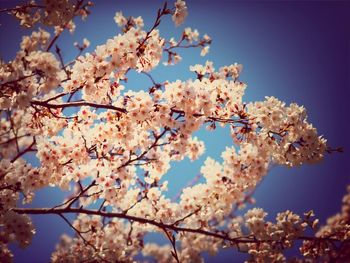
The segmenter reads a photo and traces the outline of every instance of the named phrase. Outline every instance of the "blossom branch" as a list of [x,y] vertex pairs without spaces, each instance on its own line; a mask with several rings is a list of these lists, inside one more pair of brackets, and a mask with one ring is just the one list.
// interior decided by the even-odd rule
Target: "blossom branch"
[[[268,243],[275,242],[275,240],[269,239],[261,240],[254,237],[248,236],[244,236],[232,238],[226,234],[222,234],[208,231],[201,228],[194,229],[192,228],[176,226],[175,224],[168,224],[145,218],[128,215],[124,213],[118,213],[95,210],[91,210],[83,208],[75,208],[67,207],[65,208],[13,208],[12,210],[17,213],[22,214],[40,215],[49,214],[77,214],[96,215],[108,218],[115,218],[124,219],[137,222],[143,224],[149,224],[160,228],[161,229],[166,229],[178,232],[192,233],[204,235],[220,239],[231,242],[234,244],[246,243]],[[341,240],[335,238],[327,237],[320,237],[300,236],[295,239],[302,240],[307,240],[332,241],[337,242]],[[343,241],[344,242],[349,243],[350,239]]]
[[32,8],[44,8],[46,7],[42,5],[30,4],[27,4],[13,8],[8,8],[0,9],[0,13],[7,12],[20,12],[27,11],[27,9]]
[[180,262],[177,251],[176,245],[176,241],[175,237],[173,233],[169,233],[169,231],[165,228],[163,228],[163,230],[171,244],[173,248],[173,252],[172,250],[171,253],[173,257],[177,263],[181,263]]
[[[144,30],[143,18],[124,17],[120,11],[116,13],[115,21],[124,31],[99,46],[93,52],[80,56],[90,42],[84,38],[83,45],[73,44],[80,50],[74,61],[66,62],[57,41],[65,29],[73,29],[73,19],[80,15],[85,17],[89,12],[84,0],[49,2],[44,11],[31,9],[41,7],[26,5],[5,11],[14,13],[24,26],[32,27],[37,21],[55,27],[55,36],[41,29],[24,38],[15,59],[3,64],[1,78],[0,107],[4,123],[0,124],[1,133],[0,166],[0,210],[5,212],[0,221],[10,239],[0,246],[6,248],[8,242],[19,241],[26,246],[35,232],[28,215],[54,214],[61,217],[76,233],[74,238],[66,237],[53,254],[52,261],[57,262],[63,257],[69,261],[127,261],[140,252],[147,254],[148,244],[144,245],[144,235],[153,231],[163,231],[170,242],[171,255],[176,262],[198,256],[210,246],[217,247],[221,244],[232,246],[250,254],[255,261],[274,261],[297,240],[303,240],[303,256],[337,252],[349,248],[348,227],[348,206],[344,206],[332,222],[313,236],[303,236],[307,227],[315,228],[318,220],[310,219],[312,212],[303,218],[289,211],[278,213],[275,224],[264,220],[266,214],[262,209],[254,208],[247,211],[242,220],[234,215],[240,206],[250,201],[255,190],[273,164],[292,166],[321,160],[325,152],[342,152],[342,148],[327,148],[326,141],[307,120],[305,109],[293,103],[288,106],[273,97],[266,97],[264,101],[245,103],[243,97],[246,85],[238,79],[243,66],[235,63],[215,70],[212,62],[191,66],[189,70],[197,74],[197,80],[157,82],[150,72],[160,63],[165,52],[168,56],[168,64],[174,64],[182,60],[176,49],[202,47],[201,57],[208,52],[211,38],[187,27],[178,40],[162,38],[158,29],[164,15],[170,14],[176,26],[182,24],[187,14],[186,1],[176,0],[173,9],[168,9],[166,2],[158,11],[156,18],[149,30]],[[204,126],[213,131],[217,124],[230,127],[235,146],[229,147],[222,153],[222,163],[208,157],[197,176],[172,200],[164,196],[169,182],[161,183],[172,162],[186,158],[196,160],[204,152],[205,144],[194,135]],[[36,190],[51,185],[63,188],[75,183],[73,192],[62,203],[51,208],[16,208],[21,192],[25,197],[25,201],[31,201]],[[121,82],[127,82],[131,69],[144,75],[153,83],[147,91],[126,91],[123,96]],[[36,151],[41,166],[33,167],[21,157],[29,151]],[[63,110],[75,107],[80,113],[66,117]],[[269,254],[276,254],[267,259],[260,255],[263,248]],[[164,256],[159,253],[154,257],[161,262],[170,261],[170,253],[165,260],[157,258]],[[98,209],[91,209],[90,204],[98,200]],[[79,215],[73,223],[70,219],[69,214]],[[127,243],[114,244],[121,236]],[[344,204],[350,199],[344,197]],[[55,46],[55,54],[50,50]]]
[[109,109],[117,111],[122,113],[126,113],[127,112],[126,109],[125,109],[111,105],[105,104],[101,104],[83,101],[77,101],[64,103],[58,104],[54,104],[48,103],[44,101],[33,100],[31,103],[34,105],[42,106],[47,108],[51,108],[55,109],[60,108],[62,109],[71,107],[75,107],[88,106],[96,108]]
[[[96,252],[99,250],[93,245],[93,244],[86,240],[87,239],[83,236],[83,232],[80,231],[75,227],[73,225],[63,214],[58,214],[75,232],[79,237],[83,240],[84,244],[90,247]],[[100,256],[97,253],[97,256],[101,261],[106,262],[110,262],[104,259]]]
[[17,159],[21,157],[25,154],[29,152],[35,150],[32,147],[36,144],[36,140],[34,136],[33,139],[33,140],[31,144],[23,150],[18,152],[18,154],[14,157],[13,157],[11,161],[12,163],[16,161]]
[[169,132],[169,129],[168,128],[164,128],[164,129],[160,134],[155,136],[155,140],[148,148],[148,149],[143,152],[138,156],[136,158],[132,159],[130,155],[130,157],[129,160],[117,168],[120,169],[136,161],[142,160],[142,159],[149,151],[150,150],[155,147],[158,146],[157,144],[161,137],[163,137],[168,130]]
[[[57,34],[55,34],[55,35],[52,39],[48,45],[46,49],[46,52],[50,51],[51,47],[53,46],[60,36],[62,34],[63,30],[59,30]],[[73,13],[76,14],[77,12],[81,7],[85,0],[77,0],[76,3],[75,8]],[[67,28],[66,27],[69,22],[66,23],[60,26],[61,29]]]
[[137,51],[142,51],[145,43],[150,38],[152,31],[158,27],[161,21],[161,17],[165,15],[170,14],[171,12],[168,8],[167,10],[167,5],[166,1],[162,9],[158,9],[157,16],[155,21],[153,25],[149,31],[147,32],[145,37],[142,41],[137,48]]

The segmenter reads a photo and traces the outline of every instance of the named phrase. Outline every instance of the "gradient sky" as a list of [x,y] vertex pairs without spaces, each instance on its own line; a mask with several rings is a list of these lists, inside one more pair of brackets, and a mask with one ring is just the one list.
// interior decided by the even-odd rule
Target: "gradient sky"
[[[289,209],[300,214],[312,208],[322,223],[330,216],[339,211],[341,199],[345,192],[346,185],[350,183],[349,154],[350,139],[349,111],[350,41],[350,4],[345,2],[287,1],[198,1],[188,1],[189,16],[184,24],[176,29],[169,16],[163,20],[159,30],[163,37],[180,36],[183,28],[188,27],[197,28],[201,34],[206,33],[214,39],[209,54],[204,58],[199,56],[200,50],[191,49],[180,52],[183,57],[182,63],[172,67],[159,66],[151,75],[158,81],[194,78],[188,69],[189,65],[203,63],[207,60],[213,61],[216,68],[236,62],[243,64],[244,68],[241,79],[248,84],[244,101],[264,100],[264,96],[274,96],[288,103],[295,102],[305,106],[308,111],[309,119],[332,147],[343,146],[345,153],[327,155],[322,163],[289,169],[280,167],[273,168],[256,191],[255,197],[257,201],[255,206],[264,208],[269,214],[268,218],[273,220],[277,212]],[[76,33],[72,35],[65,33],[58,43],[67,61],[74,57],[76,53],[73,47],[73,41],[81,42],[85,36],[91,43],[90,53],[98,45],[117,34],[119,30],[113,20],[115,12],[121,10],[127,16],[142,16],[145,21],[145,29],[149,28],[154,20],[157,8],[161,7],[163,1],[121,1],[96,1],[96,6],[91,9],[92,13],[86,22],[77,21]],[[55,216],[34,216],[33,220],[37,230],[31,246],[24,250],[12,246],[15,256],[15,262],[32,263],[48,262],[55,245],[63,232],[72,233],[62,220]],[[164,178],[169,181],[170,189],[168,195],[172,197],[196,175],[207,156],[211,156],[217,160],[221,160],[220,153],[232,143],[227,129],[218,129],[214,134],[202,131],[196,134],[206,142],[206,152],[199,160],[192,162],[187,160],[176,164]],[[19,27],[15,19],[1,13],[0,18],[0,56],[6,61],[11,60],[18,49],[21,37],[31,32]],[[66,194],[51,188],[40,191],[31,206],[36,207],[53,205],[58,203]],[[233,250],[223,250],[215,258],[205,255],[207,262],[238,262],[244,260],[245,255]],[[131,73],[127,87],[137,90],[150,87],[149,79]],[[0,0],[1,8],[13,6],[15,2]],[[297,254],[296,250],[291,250],[288,255]],[[162,241],[151,236],[149,239]]]

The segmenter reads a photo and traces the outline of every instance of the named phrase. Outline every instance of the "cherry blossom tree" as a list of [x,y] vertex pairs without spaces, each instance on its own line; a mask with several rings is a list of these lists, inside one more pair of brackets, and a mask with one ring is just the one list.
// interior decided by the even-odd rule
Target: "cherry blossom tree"
[[[305,108],[294,103],[288,105],[274,97],[266,97],[264,101],[244,103],[242,99],[246,86],[239,78],[243,65],[235,64],[215,69],[213,62],[190,66],[194,79],[158,82],[150,74],[165,58],[164,67],[181,62],[181,50],[185,48],[200,48],[200,56],[206,56],[212,39],[188,27],[176,38],[164,39],[157,28],[163,18],[170,17],[176,26],[183,23],[188,13],[185,1],[179,0],[170,4],[165,3],[156,13],[153,25],[145,27],[142,17],[125,17],[122,12],[117,12],[114,19],[122,32],[96,48],[91,54],[84,52],[90,42],[85,38],[81,44],[76,43],[77,55],[73,61],[65,61],[56,41],[65,30],[75,31],[75,17],[86,19],[93,4],[82,0],[45,0],[38,4],[33,2],[1,11],[15,16],[22,26],[29,28],[39,24],[54,27],[54,36],[41,28],[22,38],[16,57],[8,62],[0,61],[0,108],[1,112],[0,139],[0,262],[10,262],[14,258],[7,246],[13,242],[25,247],[29,245],[36,229],[31,220],[31,216],[54,214],[61,218],[75,231],[75,236],[63,235],[51,258],[53,262],[134,262],[137,255],[151,256],[158,262],[203,262],[202,252],[217,253],[223,246],[249,254],[248,262],[285,262],[284,251],[302,240],[300,251],[304,257],[293,261],[320,262],[344,262],[350,260],[350,187],[344,197],[341,212],[329,218],[326,225],[319,227],[312,209],[300,216],[288,210],[277,214],[275,222],[266,221],[266,211],[260,208],[249,209],[242,217],[236,212],[251,201],[254,190],[274,165],[293,167],[322,160],[325,154],[342,150],[331,148],[308,120]],[[168,182],[161,179],[172,166],[185,158],[195,160],[205,151],[205,144],[192,134],[204,127],[214,135],[217,125],[230,128],[231,136],[235,146],[226,148],[222,155],[222,163],[208,157],[199,171],[205,180],[201,183],[195,180],[181,191],[176,200],[165,197]],[[71,191],[71,196],[54,207],[24,208],[20,203],[31,203],[37,190],[49,186]],[[125,91],[123,86],[131,70],[149,77],[148,87],[141,91]],[[160,245],[144,241],[145,234],[153,232],[162,233],[169,240],[168,244]],[[41,163],[35,168],[25,157],[33,153]],[[72,221],[68,218],[71,213],[77,217]]]

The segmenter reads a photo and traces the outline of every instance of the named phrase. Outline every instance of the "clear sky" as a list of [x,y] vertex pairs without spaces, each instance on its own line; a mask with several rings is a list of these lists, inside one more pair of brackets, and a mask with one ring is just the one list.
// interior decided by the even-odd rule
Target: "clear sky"
[[[246,102],[264,99],[264,96],[274,96],[288,103],[293,102],[304,105],[308,111],[309,119],[332,147],[343,146],[344,153],[327,155],[322,163],[290,169],[279,167],[273,168],[256,191],[255,197],[257,201],[256,206],[264,208],[269,214],[269,219],[274,219],[276,213],[289,209],[300,214],[313,208],[322,223],[339,210],[346,185],[350,183],[349,154],[350,138],[349,98],[350,88],[350,3],[336,1],[323,2],[309,1],[238,1],[188,1],[189,16],[184,24],[176,29],[169,17],[165,18],[160,27],[161,35],[168,38],[172,36],[179,37],[184,27],[197,28],[200,33],[206,33],[214,39],[209,54],[204,58],[199,56],[200,49],[183,50],[183,62],[173,67],[159,66],[151,75],[159,82],[179,79],[184,80],[195,77],[188,70],[189,65],[203,63],[207,60],[213,61],[216,68],[236,62],[243,64],[244,68],[241,79],[249,85],[243,98]],[[113,19],[115,12],[121,10],[127,16],[142,16],[145,21],[145,27],[149,28],[154,20],[157,8],[161,7],[163,1],[154,0],[150,1],[105,1],[96,1],[91,14],[86,22],[77,21],[77,29],[73,35],[65,33],[58,43],[67,61],[76,55],[72,42],[81,42],[85,36],[91,43],[90,53],[96,45],[101,44],[120,32]],[[33,220],[37,229],[31,246],[24,250],[12,246],[15,254],[15,263],[48,262],[55,245],[63,232],[72,233],[62,220],[55,216],[34,216]],[[196,134],[206,142],[206,152],[198,161],[177,163],[165,177],[169,182],[169,196],[173,196],[196,175],[207,156],[211,156],[217,160],[221,160],[220,153],[232,143],[228,130],[219,128],[215,133],[201,131]],[[12,59],[19,47],[19,41],[23,35],[30,34],[30,30],[20,29],[16,20],[1,13],[0,18],[0,56],[7,61]],[[66,193],[51,188],[40,191],[31,206],[36,207],[53,205],[58,203]],[[235,250],[224,250],[215,257],[206,256],[207,262],[240,262],[246,257]],[[130,75],[127,88],[138,90],[150,87],[149,81],[145,76]],[[15,1],[0,0],[0,8],[14,5]]]

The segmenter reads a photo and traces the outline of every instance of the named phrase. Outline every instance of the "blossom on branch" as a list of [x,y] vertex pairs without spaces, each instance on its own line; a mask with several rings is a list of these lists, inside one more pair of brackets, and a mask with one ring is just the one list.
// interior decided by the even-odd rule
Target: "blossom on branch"
[[[302,241],[300,250],[307,261],[349,259],[349,193],[344,197],[342,211],[317,230],[318,220],[311,211],[299,216],[289,210],[277,214],[275,222],[266,221],[267,213],[261,208],[251,208],[242,217],[238,211],[253,200],[254,191],[274,165],[292,167],[321,161],[326,153],[334,151],[308,120],[305,108],[294,103],[287,104],[272,96],[260,101],[245,103],[243,99],[247,85],[239,79],[244,66],[237,63],[215,69],[213,61],[189,66],[193,77],[187,80],[158,81],[151,75],[152,71],[163,64],[172,65],[182,61],[181,50],[185,48],[200,48],[202,57],[207,54],[212,40],[207,34],[201,36],[198,30],[186,27],[177,38],[164,38],[159,28],[162,19],[169,15],[177,26],[183,23],[187,13],[186,1],[176,0],[174,9],[169,9],[166,3],[158,10],[154,23],[148,28],[141,17],[126,17],[119,10],[113,18],[122,31],[94,48],[90,54],[84,51],[91,44],[86,38],[74,44],[77,54],[73,61],[65,61],[57,41],[64,29],[73,30],[75,16],[87,17],[91,2],[62,0],[58,1],[44,1],[42,6],[33,2],[7,10],[21,20],[21,24],[28,27],[40,22],[55,28],[54,36],[40,28],[22,39],[16,56],[10,61],[0,63],[0,158],[0,262],[8,262],[14,259],[7,245],[16,241],[22,247],[29,246],[35,231],[31,216],[52,214],[61,218],[75,232],[74,236],[63,235],[51,257],[51,262],[133,262],[142,255],[152,257],[159,262],[203,262],[202,253],[216,254],[222,247],[236,249],[249,255],[249,262],[283,262],[287,260],[283,252]],[[198,138],[196,131],[207,129],[214,136],[218,125],[228,128],[234,145],[226,147],[219,160],[209,157],[202,164],[199,175],[172,200],[165,194],[177,178],[164,178],[170,168],[185,159],[198,160],[205,150],[205,142]],[[54,207],[42,208],[22,207],[21,202],[30,205],[39,189],[53,187],[70,192],[68,196]],[[142,91],[125,90],[131,71],[150,80]],[[163,234],[170,244],[158,245],[145,240],[147,233]],[[27,155],[38,160],[37,166],[28,162]],[[70,214],[77,215],[72,221]]]
[[175,3],[175,11],[173,15],[172,14],[172,18],[176,26],[178,26],[185,22],[184,21],[188,14],[186,3],[185,1],[181,0],[177,0]]

